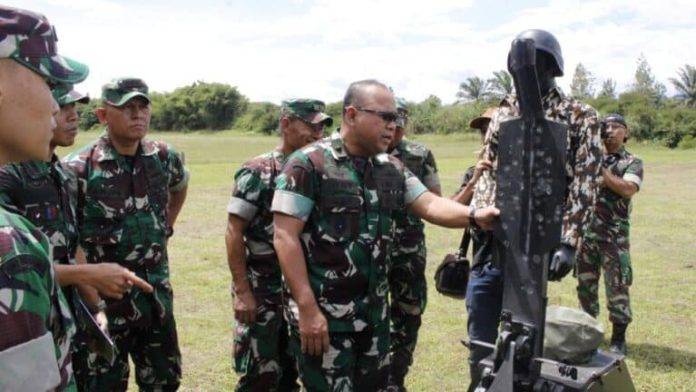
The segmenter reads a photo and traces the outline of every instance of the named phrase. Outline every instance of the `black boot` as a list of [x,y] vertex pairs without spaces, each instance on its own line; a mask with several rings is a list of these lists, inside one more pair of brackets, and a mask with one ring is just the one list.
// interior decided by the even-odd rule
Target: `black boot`
[[614,353],[623,355],[627,355],[627,348],[625,335],[628,324],[622,324],[614,323],[613,328],[610,346],[609,350]]
[[470,375],[471,381],[469,386],[467,390],[467,392],[472,392],[476,389],[479,384],[481,380],[481,371],[478,366],[478,364],[472,365],[470,363]]

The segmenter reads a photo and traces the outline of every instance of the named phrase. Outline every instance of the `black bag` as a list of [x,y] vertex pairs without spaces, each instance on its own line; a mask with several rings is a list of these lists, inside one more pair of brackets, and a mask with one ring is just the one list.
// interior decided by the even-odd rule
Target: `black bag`
[[443,295],[458,299],[464,299],[466,295],[466,290],[468,282],[470,270],[470,263],[466,256],[468,249],[471,235],[467,228],[462,238],[458,252],[451,254],[447,254],[436,270],[434,277],[437,291]]

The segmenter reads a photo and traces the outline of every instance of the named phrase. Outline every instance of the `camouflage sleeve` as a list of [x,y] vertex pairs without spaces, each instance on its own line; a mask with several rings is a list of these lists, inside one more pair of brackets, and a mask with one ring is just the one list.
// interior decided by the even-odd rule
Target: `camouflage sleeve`
[[563,222],[563,233],[562,242],[571,245],[577,249],[584,229],[587,225],[593,212],[598,190],[598,179],[600,174],[603,151],[597,117],[594,109],[588,108],[575,119],[579,132],[579,139],[575,153],[575,161],[571,162],[573,170],[573,177],[568,187],[568,195]]
[[227,208],[228,213],[238,216],[246,221],[250,221],[263,206],[259,204],[260,202],[259,198],[264,184],[258,171],[248,167],[244,166],[237,171],[234,177],[235,181],[232,192]]
[[643,176],[643,164],[641,159],[635,158],[629,165],[626,170],[623,176],[623,180],[631,182],[635,184],[640,190],[642,184]]
[[16,204],[15,192],[24,188],[22,180],[13,163],[0,167],[0,205],[7,210],[16,213],[21,214],[21,212]]
[[277,212],[289,215],[305,221],[309,218],[315,203],[316,197],[316,191],[315,180],[316,172],[308,157],[300,150],[289,157],[280,174],[277,178],[273,201],[271,207],[271,212]]
[[185,165],[185,161],[183,153],[178,152],[170,146],[168,146],[168,151],[167,164],[170,177],[169,184],[169,191],[173,193],[179,192],[187,186],[190,174]]
[[429,190],[426,187],[408,168],[404,167],[405,192],[404,201],[406,205],[410,205],[420,196]]
[[441,185],[435,160],[434,156],[430,150],[428,150],[426,158],[423,164],[423,184],[429,189],[433,189],[440,188]]
[[81,232],[83,217],[83,208],[87,186],[86,175],[86,163],[85,155],[74,153],[65,157],[62,161],[64,168],[72,174],[77,184],[75,216],[78,228],[78,232]]
[[0,390],[45,390],[48,384],[51,389],[60,383],[61,379],[56,359],[60,351],[51,332],[48,328],[52,306],[51,298],[56,288],[46,240],[42,243],[15,230],[13,225],[3,226],[0,235],[0,291],[0,377]]
[[500,123],[514,116],[514,109],[509,104],[498,108],[492,117],[488,127],[484,141],[484,147],[481,154],[481,159],[486,159],[491,162],[493,166],[492,170],[487,170],[483,172],[476,185],[472,199],[471,204],[477,208],[483,208],[495,204],[495,194],[496,190],[494,174],[497,166],[498,144]]

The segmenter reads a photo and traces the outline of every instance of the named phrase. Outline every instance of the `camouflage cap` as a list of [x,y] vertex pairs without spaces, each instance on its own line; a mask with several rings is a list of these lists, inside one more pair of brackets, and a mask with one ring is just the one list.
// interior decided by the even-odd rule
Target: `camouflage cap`
[[54,29],[48,21],[45,16],[31,11],[0,6],[0,58],[10,58],[46,78],[50,83],[59,85],[64,84],[75,84],[85,80],[89,72],[86,65],[59,55],[57,51],[57,37]]
[[129,77],[124,77],[120,78],[117,78],[102,86],[102,100],[111,105],[118,107],[122,106],[127,102],[132,99],[139,96],[145,98],[149,103],[151,100],[148,94],[149,94],[149,89],[146,83],[142,79]]
[[60,86],[53,89],[52,92],[53,97],[59,105],[61,107],[73,103],[80,103],[84,104],[89,103],[90,99],[89,94],[82,94],[73,89],[71,85],[67,85],[63,86]]
[[491,120],[496,111],[496,108],[492,107],[487,109],[482,115],[475,118],[469,123],[470,128],[479,129],[484,134],[487,130],[487,125]]
[[402,98],[398,97],[395,99],[395,103],[398,115],[399,115],[396,121],[396,126],[400,128],[405,128],[408,118],[408,106],[406,100]]
[[333,118],[324,112],[325,108],[324,102],[314,99],[297,98],[299,99],[291,99],[282,101],[281,108],[281,116],[289,115],[298,117],[310,123],[315,124],[323,123],[327,127],[333,125]]
[[623,116],[619,114],[615,113],[612,113],[607,115],[603,118],[601,122],[603,126],[611,122],[617,123],[622,125],[627,128],[627,124]]

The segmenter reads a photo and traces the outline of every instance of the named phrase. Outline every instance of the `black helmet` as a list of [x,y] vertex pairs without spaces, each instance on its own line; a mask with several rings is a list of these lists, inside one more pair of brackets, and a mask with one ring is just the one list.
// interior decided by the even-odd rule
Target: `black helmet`
[[556,71],[553,76],[559,77],[563,75],[564,64],[560,45],[557,39],[550,33],[544,30],[536,29],[531,29],[521,32],[515,39],[530,39],[534,41],[535,48],[545,52],[552,56],[556,64]]

